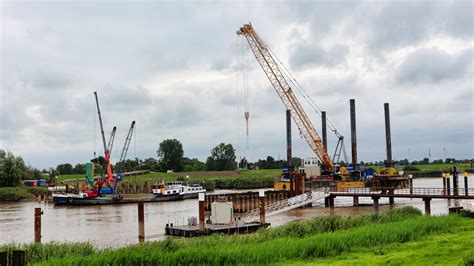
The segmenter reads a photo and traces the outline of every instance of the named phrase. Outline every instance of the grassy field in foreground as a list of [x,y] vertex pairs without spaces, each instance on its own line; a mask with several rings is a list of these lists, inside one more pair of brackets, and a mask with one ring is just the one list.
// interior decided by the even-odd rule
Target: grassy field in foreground
[[[253,235],[218,235],[189,239],[171,239],[116,249],[96,250],[89,244],[56,244],[30,245],[26,246],[29,262],[35,265],[216,265],[239,264],[345,264],[397,264],[419,264],[423,265],[438,263],[442,265],[461,264],[474,259],[472,255],[474,240],[474,220],[458,216],[441,216],[435,217],[421,216],[420,212],[410,207],[394,210],[378,215],[371,215],[347,217],[321,217],[303,222],[296,222],[275,228],[262,230]],[[12,249],[12,245],[0,248]]]

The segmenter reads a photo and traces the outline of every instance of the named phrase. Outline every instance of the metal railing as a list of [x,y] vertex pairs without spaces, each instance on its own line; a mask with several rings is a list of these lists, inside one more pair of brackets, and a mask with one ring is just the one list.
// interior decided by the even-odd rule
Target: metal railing
[[[276,202],[265,206],[265,215],[266,217],[280,213],[303,206],[324,198],[328,195],[330,189],[326,188],[321,188],[316,190],[312,191],[293,197]],[[260,215],[260,208],[257,208],[250,211],[243,216],[241,220],[245,222],[252,222],[258,220]]]
[[329,191],[331,193],[346,194],[363,194],[386,195],[408,195],[431,196],[458,196],[462,197],[467,196],[474,196],[474,188],[469,188],[468,189],[462,188],[458,188],[456,189],[452,188],[448,189],[440,188],[403,188],[399,189],[387,188],[379,188],[375,189],[371,188],[352,188],[330,188]]

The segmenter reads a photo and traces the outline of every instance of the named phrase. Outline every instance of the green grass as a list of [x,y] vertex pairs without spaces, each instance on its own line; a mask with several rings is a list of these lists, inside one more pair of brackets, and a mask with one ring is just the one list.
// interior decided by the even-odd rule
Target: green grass
[[[144,175],[124,177],[122,184],[136,184],[140,185],[146,182],[150,185],[158,183],[162,181],[167,182],[179,180],[184,181],[188,180],[189,183],[199,183],[209,190],[216,188],[221,189],[248,189],[273,187],[273,182],[281,173],[281,169],[262,169],[264,170],[230,171],[208,171],[186,172],[169,173],[153,172]],[[431,164],[427,165],[415,165],[421,171],[405,171],[406,174],[412,174],[416,177],[440,176],[442,172],[447,172],[452,165],[450,164]],[[81,183],[85,181],[84,175],[72,174],[74,175],[63,175],[59,176],[59,182],[66,181],[73,186],[78,178]],[[463,171],[473,172],[468,162],[464,164],[456,164],[460,177]],[[402,171],[404,166],[397,166],[398,171]],[[378,166],[372,168],[377,170],[383,167],[376,167]],[[189,179],[185,178],[189,175]]]
[[[418,171],[403,171],[407,174],[412,174],[416,177],[435,176],[441,176],[442,173],[451,171],[449,170],[453,165],[457,167],[458,175],[462,176],[464,171],[473,173],[474,169],[470,168],[470,163],[462,163],[458,164],[430,164],[412,165],[420,170]],[[405,166],[401,165],[397,165],[396,168],[398,171],[402,171]],[[374,168],[376,171],[384,167],[378,166],[367,166]]]
[[48,189],[44,187],[33,187],[29,188],[23,187],[1,187],[0,190],[0,201],[16,201],[28,198],[31,198],[36,195],[40,194],[44,194],[48,192]]
[[[235,171],[208,171],[186,172],[171,173],[151,172],[144,175],[123,177],[122,183],[136,183],[140,184],[147,182],[150,184],[158,183],[162,181],[167,182],[179,180],[185,181],[187,176],[189,176],[188,183],[198,183],[204,185],[205,188],[210,189],[218,188],[223,189],[243,189],[258,188],[273,187],[273,183],[276,177],[280,176],[281,170],[279,169],[266,169],[264,170],[250,170],[237,172]],[[78,177],[80,182],[84,182],[84,176],[80,175],[63,175],[59,177],[59,182],[67,180],[73,185],[74,185]]]
[[[247,189],[272,187],[274,181],[281,173],[281,169],[262,169],[264,170],[230,171],[207,171],[187,172],[169,173],[153,172],[143,175],[125,177],[122,182],[132,184],[136,183],[140,185],[146,182],[151,185],[162,181],[167,182],[179,180],[202,184],[206,189],[211,190],[215,188],[222,189]],[[404,171],[408,174],[413,174],[417,177],[432,176],[440,176],[442,172],[447,172],[452,165],[450,164],[430,164],[428,165],[415,165],[421,171]],[[72,174],[74,175],[63,175],[59,176],[59,182],[66,181],[73,185],[78,178],[81,183],[85,180],[84,175]],[[462,176],[462,172],[466,170],[472,172],[469,162],[464,164],[456,164],[460,176]],[[397,170],[402,171],[404,166],[397,166]],[[376,166],[375,169],[377,170],[381,168]],[[189,175],[189,179],[185,178]]]
[[425,238],[417,241],[412,241],[401,243],[392,243],[387,245],[371,247],[360,247],[350,252],[344,252],[337,256],[328,258],[309,260],[289,261],[281,264],[288,265],[375,265],[432,265],[436,264],[441,265],[474,265],[474,230],[473,219],[458,223],[458,228],[451,230],[451,232],[432,234]]
[[[189,265],[267,264],[335,264],[339,265],[354,264],[427,264],[439,263],[443,265],[467,262],[473,259],[472,247],[474,243],[474,220],[455,215],[433,217],[421,216],[420,212],[410,206],[377,215],[369,215],[349,217],[322,217],[303,222],[296,222],[272,229],[265,229],[251,235],[234,235],[230,236],[220,235],[188,239],[170,239],[158,242],[153,242],[116,249],[95,250],[88,244],[60,244],[26,245],[29,262],[36,265]],[[8,245],[0,249],[13,249],[19,246]]]
[[[127,247],[115,250],[107,250],[84,256],[71,256],[64,258],[57,258],[46,261],[42,265],[187,265],[217,265],[240,264],[272,264],[295,260],[306,261],[316,261],[323,258],[330,262],[332,258],[339,257],[347,253],[356,253],[369,250],[373,253],[380,254],[385,254],[386,250],[393,246],[426,241],[437,235],[450,233],[454,236],[451,242],[446,242],[444,246],[458,245],[457,240],[468,234],[460,228],[464,227],[471,235],[474,230],[474,221],[459,216],[425,217],[418,216],[400,221],[385,223],[364,225],[346,230],[337,230],[333,232],[315,233],[302,237],[288,236],[265,239],[254,239],[250,236],[213,236],[200,239],[184,240],[170,240]],[[439,262],[449,262],[449,257],[441,256]],[[458,254],[467,256],[468,245],[464,251]],[[407,257],[404,262],[409,264],[412,258]],[[431,261],[429,256],[425,258],[425,263]],[[358,262],[366,264],[367,260],[363,259]]]
[[27,256],[27,262],[32,263],[42,261],[46,261],[53,258],[64,258],[76,256],[83,256],[90,255],[95,253],[94,247],[89,243],[56,243],[52,243],[36,244],[20,245],[14,244],[5,245],[0,247],[0,251],[8,251],[18,249],[22,249],[26,250]]

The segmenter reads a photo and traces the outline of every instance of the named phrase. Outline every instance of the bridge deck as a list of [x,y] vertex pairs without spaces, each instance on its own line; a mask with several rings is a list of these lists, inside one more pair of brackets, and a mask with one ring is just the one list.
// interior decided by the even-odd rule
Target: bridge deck
[[329,194],[331,196],[338,197],[342,196],[361,197],[382,197],[405,198],[429,198],[436,199],[434,198],[443,199],[474,199],[474,189],[457,188],[457,190],[452,188],[451,189],[435,188],[414,188],[398,189],[392,190],[388,188],[382,188],[375,191],[369,188],[331,188]]

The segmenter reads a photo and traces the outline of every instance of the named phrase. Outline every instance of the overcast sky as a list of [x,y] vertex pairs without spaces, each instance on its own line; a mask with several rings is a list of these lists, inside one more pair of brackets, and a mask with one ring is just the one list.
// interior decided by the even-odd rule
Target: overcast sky
[[[385,159],[385,141],[383,103],[390,102],[393,155],[395,159],[421,159],[431,154],[432,159],[448,157],[473,158],[474,135],[473,54],[473,1],[288,1],[248,2],[172,1],[168,2],[60,1],[1,1],[1,44],[0,147],[21,156],[31,165],[42,169],[62,163],[82,163],[91,159],[95,151],[103,154],[93,92],[97,89],[106,133],[114,126],[118,127],[112,160],[116,161],[132,119],[136,121],[136,133],[129,150],[128,158],[156,157],[157,144],[167,138],[176,138],[183,143],[185,156],[205,160],[212,148],[221,142],[232,143],[239,153],[252,161],[268,156],[284,159],[286,155],[284,106],[249,50],[245,40],[235,34],[236,30],[249,21],[313,99],[346,138],[346,149],[350,155],[349,98],[356,98],[357,132],[359,160],[366,161]],[[249,148],[246,144],[242,76],[242,57],[246,58],[249,81]],[[293,124],[294,156],[314,157],[312,152]],[[321,121],[314,111],[304,105],[319,133]],[[332,155],[337,139],[329,135],[329,150]]]

